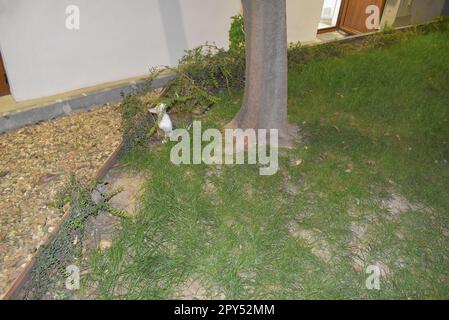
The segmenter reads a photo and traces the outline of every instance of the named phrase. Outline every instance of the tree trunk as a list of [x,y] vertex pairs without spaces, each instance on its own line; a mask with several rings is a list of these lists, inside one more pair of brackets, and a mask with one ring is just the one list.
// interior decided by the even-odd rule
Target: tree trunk
[[288,76],[286,10],[286,0],[242,0],[245,25],[246,49],[246,78],[244,98],[242,108],[231,123],[226,127],[245,129],[279,129],[279,147],[290,147],[294,146],[296,130],[293,126],[289,126],[287,118],[287,97],[288,93],[287,80]]

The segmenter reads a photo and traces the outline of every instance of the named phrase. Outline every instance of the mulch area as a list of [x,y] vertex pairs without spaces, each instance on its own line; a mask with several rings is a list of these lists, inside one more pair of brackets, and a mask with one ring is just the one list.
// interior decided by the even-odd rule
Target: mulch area
[[81,180],[87,181],[93,178],[96,172],[120,144],[122,135],[121,130],[121,117],[117,106],[107,105],[86,113],[77,114],[27,127],[0,136],[0,298],[22,271],[40,246],[59,223],[63,213],[52,205],[57,195],[73,172]]

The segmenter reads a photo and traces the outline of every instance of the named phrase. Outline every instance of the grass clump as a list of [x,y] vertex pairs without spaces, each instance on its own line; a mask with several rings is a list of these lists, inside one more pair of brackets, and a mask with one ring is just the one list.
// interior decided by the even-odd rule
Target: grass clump
[[[150,173],[141,199],[142,209],[134,220],[128,220],[109,251],[96,253],[91,260],[92,271],[88,280],[96,285],[100,298],[117,299],[206,298],[250,299],[389,299],[430,298],[447,299],[449,295],[449,262],[447,251],[449,236],[449,201],[447,195],[449,188],[449,126],[448,91],[449,32],[422,33],[382,48],[359,51],[329,59],[319,59],[297,68],[291,67],[289,78],[289,122],[300,125],[305,145],[281,153],[278,175],[264,177],[259,175],[257,166],[215,166],[195,165],[173,166],[169,158],[171,143],[156,151],[133,149],[122,159],[129,169]],[[203,119],[203,129],[230,121],[241,105],[241,93],[221,93],[220,101]],[[381,290],[367,290],[365,269],[369,264],[382,268]]]

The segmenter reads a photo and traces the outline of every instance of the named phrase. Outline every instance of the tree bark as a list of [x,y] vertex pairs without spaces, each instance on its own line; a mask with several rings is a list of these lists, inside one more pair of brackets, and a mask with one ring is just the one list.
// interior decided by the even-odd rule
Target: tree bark
[[243,104],[239,112],[231,123],[226,127],[245,129],[279,129],[279,147],[290,147],[294,146],[297,131],[295,127],[289,125],[287,119],[288,73],[287,50],[286,5],[286,0],[242,0],[245,25],[246,49],[246,80]]

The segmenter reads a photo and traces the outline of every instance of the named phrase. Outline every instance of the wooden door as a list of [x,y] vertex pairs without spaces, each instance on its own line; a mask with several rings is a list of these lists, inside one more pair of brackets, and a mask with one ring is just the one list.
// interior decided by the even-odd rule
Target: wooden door
[[343,6],[340,24],[340,29],[351,34],[358,34],[372,32],[377,30],[368,30],[366,23],[369,16],[366,12],[367,7],[371,5],[377,5],[380,9],[380,15],[382,16],[386,0],[345,0]]
[[0,55],[0,97],[2,96],[9,95],[10,93],[9,85],[8,82],[7,78],[6,73],[1,55],[1,52]]

